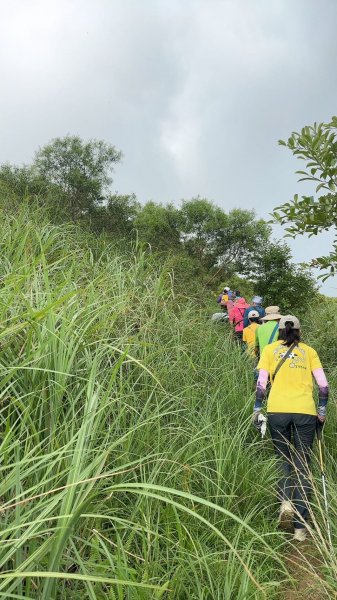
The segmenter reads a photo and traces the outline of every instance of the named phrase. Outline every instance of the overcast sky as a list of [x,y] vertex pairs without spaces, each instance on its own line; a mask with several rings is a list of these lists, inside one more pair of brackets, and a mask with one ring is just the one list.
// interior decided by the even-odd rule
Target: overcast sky
[[[199,195],[206,197],[227,210],[234,207],[253,208],[264,218],[276,205],[308,190],[298,183],[294,171],[301,167],[288,150],[277,145],[277,141],[306,124],[328,119],[337,112],[337,0],[172,0],[10,0],[1,0],[0,45],[1,74],[0,119],[1,129],[0,162],[30,162],[36,149],[55,137],[75,133],[84,138],[100,138],[113,144],[124,153],[123,163],[116,168],[113,187],[121,193],[135,192],[139,200],[174,201]],[[329,250],[329,236],[319,238],[300,239],[292,244],[294,259],[300,261]],[[337,280],[329,280],[324,287],[325,294],[337,295]]]

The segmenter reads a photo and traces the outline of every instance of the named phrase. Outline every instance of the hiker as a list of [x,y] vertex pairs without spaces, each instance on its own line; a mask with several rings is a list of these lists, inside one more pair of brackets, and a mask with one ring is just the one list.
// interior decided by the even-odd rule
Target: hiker
[[228,295],[229,288],[228,287],[224,287],[222,292],[221,292],[217,298],[217,303],[220,304],[224,295],[225,295],[229,296]]
[[258,311],[254,309],[253,311],[251,308],[248,312],[248,326],[244,327],[243,332],[243,336],[242,340],[246,347],[247,351],[249,355],[254,356],[255,354],[255,344],[256,330],[259,326],[260,322],[260,316]]
[[265,316],[261,318],[262,324],[256,331],[255,351],[257,356],[261,355],[264,348],[267,344],[270,344],[278,339],[279,320],[281,319],[281,315],[279,312],[280,310],[278,306],[270,306],[265,308]]
[[235,336],[239,342],[242,342],[243,332],[244,327],[243,324],[244,318],[244,314],[245,310],[248,306],[245,299],[243,297],[239,296],[235,301],[232,309],[229,314],[229,320],[234,326]]
[[258,312],[260,317],[264,317],[265,315],[265,310],[262,306],[262,297],[258,296],[254,296],[251,302],[251,306],[246,309],[244,316],[244,327],[247,327],[249,324],[249,319],[248,315],[249,311],[253,309],[254,310]]
[[229,299],[227,303],[227,307],[228,313],[229,315],[231,311],[234,307],[234,305],[237,299],[241,298],[241,294],[239,290],[229,291]]
[[[282,316],[279,322],[279,340],[266,346],[263,351],[258,365],[259,375],[256,390],[253,421],[257,428],[267,385],[268,375],[272,384],[267,403],[268,423],[275,451],[280,465],[281,477],[278,486],[278,497],[281,502],[280,513],[280,526],[285,529],[292,520],[294,528],[294,540],[304,541],[306,537],[306,523],[309,513],[308,502],[311,490],[309,469],[314,438],[317,424],[322,426],[326,418],[329,387],[319,357],[313,348],[301,342],[300,323],[294,315]],[[313,379],[313,375],[319,388],[317,410],[313,395]],[[295,478],[292,486],[292,474]]]
[[217,299],[217,303],[220,304],[221,308],[225,311],[227,311],[227,305],[229,298],[230,287],[224,287],[223,292],[219,295]]
[[235,295],[235,291],[231,291],[231,289],[228,293],[227,310],[228,314],[228,316],[234,307],[235,299],[236,299]]

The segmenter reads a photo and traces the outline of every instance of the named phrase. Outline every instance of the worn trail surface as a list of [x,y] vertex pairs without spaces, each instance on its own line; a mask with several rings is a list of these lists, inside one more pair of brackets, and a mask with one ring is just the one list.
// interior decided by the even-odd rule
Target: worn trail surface
[[293,586],[286,587],[281,597],[282,600],[326,600],[324,599],[335,600],[337,597],[335,594],[331,595],[331,591],[327,591],[324,582],[324,577],[323,564],[315,546],[310,540],[305,542],[291,545],[285,559],[287,567],[294,581]]

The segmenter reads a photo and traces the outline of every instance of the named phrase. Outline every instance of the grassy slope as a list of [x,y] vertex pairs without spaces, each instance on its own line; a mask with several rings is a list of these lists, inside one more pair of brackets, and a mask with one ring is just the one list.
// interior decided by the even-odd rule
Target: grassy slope
[[[175,298],[168,270],[158,267],[150,256],[139,251],[120,257],[111,247],[70,227],[48,226],[38,214],[21,212],[16,218],[1,216],[0,354],[2,369],[0,392],[1,470],[0,598],[49,598],[135,599],[162,598],[211,600],[279,597],[279,582],[287,576],[281,561],[285,539],[275,531],[276,508],[273,493],[275,470],[269,442],[260,442],[249,424],[253,396],[250,364],[242,358],[225,330],[210,323],[204,312],[182,298]],[[336,564],[331,565],[323,537],[316,540],[327,566],[324,577],[332,589],[335,585]],[[330,423],[329,442],[329,477],[336,471],[336,444]],[[336,492],[332,509],[336,516]]]

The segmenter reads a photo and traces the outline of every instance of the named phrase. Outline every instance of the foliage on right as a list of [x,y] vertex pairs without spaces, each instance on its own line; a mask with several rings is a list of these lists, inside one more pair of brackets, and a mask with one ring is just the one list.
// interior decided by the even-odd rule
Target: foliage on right
[[301,160],[306,161],[306,169],[295,172],[301,176],[300,181],[309,181],[315,183],[317,198],[311,195],[300,197],[296,194],[293,200],[277,207],[272,214],[276,223],[289,225],[286,229],[288,236],[293,237],[305,234],[316,235],[331,228],[336,229],[336,235],[331,252],[325,256],[320,256],[311,261],[311,266],[319,268],[328,272],[321,276],[324,280],[335,273],[337,266],[337,141],[337,117],[333,116],[329,123],[321,123],[303,127],[300,133],[294,131],[287,141],[279,140],[279,144],[287,147]]

